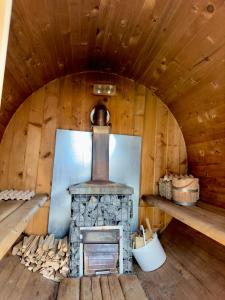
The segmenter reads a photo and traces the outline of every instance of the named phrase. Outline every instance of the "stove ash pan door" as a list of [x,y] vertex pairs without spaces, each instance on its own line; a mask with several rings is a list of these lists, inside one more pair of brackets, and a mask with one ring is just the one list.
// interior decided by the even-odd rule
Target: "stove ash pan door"
[[118,271],[119,265],[119,244],[84,244],[84,249],[83,247],[84,255],[84,275],[96,275],[112,273],[119,273],[119,269]]

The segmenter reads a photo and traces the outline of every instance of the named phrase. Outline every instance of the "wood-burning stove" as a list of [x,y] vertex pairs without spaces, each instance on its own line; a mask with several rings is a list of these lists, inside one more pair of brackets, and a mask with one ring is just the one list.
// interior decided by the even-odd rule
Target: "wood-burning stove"
[[[70,232],[70,276],[75,277],[85,275],[98,274],[99,272],[120,273],[132,271],[132,259],[131,236],[130,228],[132,215],[132,205],[131,196],[133,193],[133,188],[126,185],[109,181],[109,137],[110,127],[107,118],[108,114],[106,109],[103,105],[99,105],[94,109],[93,120],[93,137],[92,170],[92,181],[74,185],[69,187],[70,194],[72,195],[72,202]],[[90,243],[88,238],[90,235],[85,228],[90,227],[100,227],[98,226],[108,227],[113,226],[121,227],[119,243],[114,241],[112,235],[110,243],[106,241],[99,243]],[[97,240],[105,235],[106,228],[101,228],[102,232],[100,236]],[[93,230],[91,236],[97,233]],[[108,228],[108,236],[110,228]]]
[[[132,259],[131,236],[130,226],[132,215],[132,202],[129,194],[118,195],[98,194],[93,195],[83,194],[72,194],[72,209],[70,231],[70,273],[71,277],[83,276],[85,267],[84,264],[84,259],[85,255],[84,250],[91,250],[90,246],[84,249],[84,245],[103,244],[105,245],[114,244],[113,253],[111,251],[111,256],[114,255],[114,261],[118,257],[119,266],[117,266],[116,272],[121,273],[132,272]],[[111,273],[115,273],[115,268],[105,266],[101,271],[106,271]],[[92,268],[93,273],[97,274],[101,270]],[[117,231],[112,231],[116,229],[120,231],[119,236]],[[78,187],[78,192],[83,192]],[[105,191],[101,186],[101,192]],[[76,193],[75,189],[72,193]],[[93,259],[93,254],[90,258]],[[89,252],[94,253],[94,251],[90,251]]]

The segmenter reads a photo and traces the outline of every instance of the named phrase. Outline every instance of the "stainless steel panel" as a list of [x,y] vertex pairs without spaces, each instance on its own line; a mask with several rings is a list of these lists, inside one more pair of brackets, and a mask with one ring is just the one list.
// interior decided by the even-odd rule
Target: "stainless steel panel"
[[[67,190],[70,185],[87,181],[91,179],[92,144],[92,132],[85,132],[65,130],[58,129],[56,135],[55,156],[54,161],[50,211],[48,231],[54,234],[58,237],[61,237],[68,233],[71,211],[71,197]],[[120,183],[126,184],[134,188],[134,195],[132,196],[134,217],[132,224],[132,229],[135,230],[138,223],[139,182],[140,180],[140,164],[141,142],[141,138],[132,136],[110,134],[109,150],[109,176],[110,180]]]
[[109,176],[110,180],[127,185],[133,187],[135,193],[132,195],[133,205],[133,210],[132,231],[136,231],[138,224],[138,212],[140,179],[140,169],[141,147],[141,137],[124,135],[120,135],[110,134],[109,150]]

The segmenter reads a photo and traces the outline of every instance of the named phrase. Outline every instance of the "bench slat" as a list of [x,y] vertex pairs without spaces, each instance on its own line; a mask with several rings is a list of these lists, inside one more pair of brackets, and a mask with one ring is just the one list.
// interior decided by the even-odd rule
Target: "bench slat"
[[27,226],[29,221],[38,210],[40,207],[44,205],[48,198],[47,195],[42,194],[44,195],[37,195],[30,200],[29,201],[25,201],[23,205],[22,205],[18,208],[1,222],[0,223],[0,259],[4,256],[25,229]]
[[9,215],[19,207],[25,203],[23,201],[9,200],[5,201],[3,200],[1,201],[0,199],[0,222],[1,222]]
[[180,206],[170,201],[158,196],[147,195],[142,198],[148,205],[157,207],[159,208],[176,219],[193,228],[220,243],[225,246],[225,218],[220,215],[202,208],[196,206],[188,207]]

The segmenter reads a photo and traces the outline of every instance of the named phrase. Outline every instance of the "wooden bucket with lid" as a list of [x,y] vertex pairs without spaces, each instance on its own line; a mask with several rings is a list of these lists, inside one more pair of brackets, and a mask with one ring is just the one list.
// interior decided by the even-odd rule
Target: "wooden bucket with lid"
[[172,193],[174,202],[180,205],[187,206],[191,206],[196,204],[196,203],[199,199],[199,179],[197,178],[185,177],[187,178],[173,178],[172,181]]

